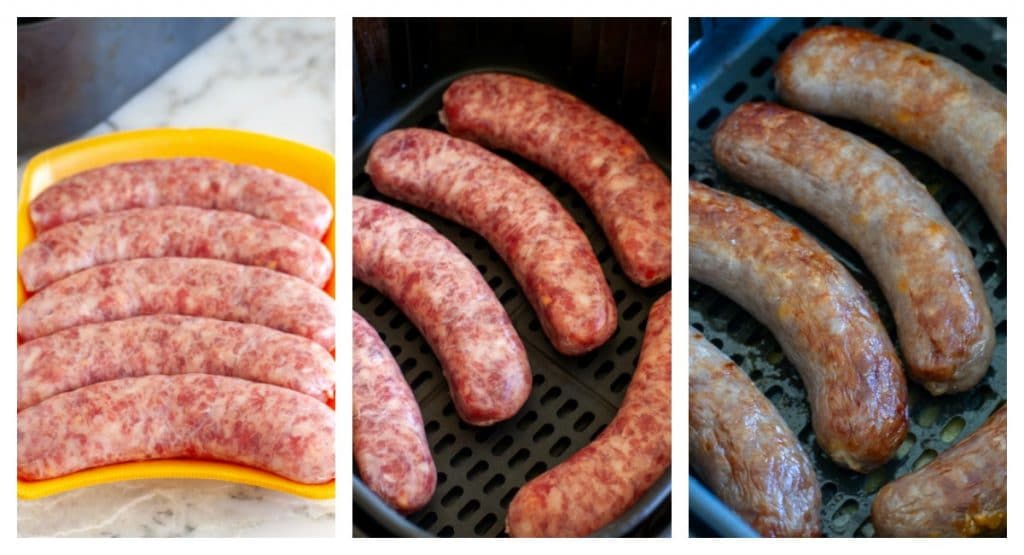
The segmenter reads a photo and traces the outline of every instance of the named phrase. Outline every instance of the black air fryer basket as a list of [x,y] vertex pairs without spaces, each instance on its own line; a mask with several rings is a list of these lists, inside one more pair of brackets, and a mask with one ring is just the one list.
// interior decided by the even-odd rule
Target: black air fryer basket
[[[909,385],[910,429],[906,440],[890,463],[865,476],[836,466],[816,444],[802,382],[771,333],[735,303],[707,286],[690,280],[689,321],[749,374],[760,390],[774,403],[811,457],[821,488],[823,533],[828,536],[873,536],[869,510],[874,496],[886,482],[919,468],[978,428],[1006,399],[1006,250],[982,209],[970,192],[953,176],[930,159],[875,130],[848,120],[822,118],[828,123],[861,136],[893,155],[927,186],[974,255],[996,326],[997,344],[989,372],[975,388],[960,394],[934,398],[912,380]],[[715,165],[711,152],[711,136],[722,119],[743,102],[763,100],[776,101],[772,68],[785,47],[802,31],[815,26],[836,25],[864,28],[881,35],[909,42],[957,61],[1001,90],[1006,91],[1006,20],[853,18],[821,19],[691,20],[691,30],[701,37],[690,48],[689,176],[706,184],[749,199],[789,220],[817,238],[863,285],[895,343],[896,337],[892,314],[873,276],[869,273],[860,257],[845,243],[807,213],[731,179]],[[718,518],[719,500],[704,498],[700,503],[691,502],[691,534],[710,533],[733,535],[740,529]]]
[[[670,289],[670,282],[646,290],[627,281],[592,213],[573,189],[546,170],[504,151],[499,153],[547,185],[587,234],[606,276],[618,307],[619,329],[603,347],[581,357],[566,357],[556,352],[540,328],[538,320],[507,266],[483,239],[467,229],[422,210],[378,194],[363,168],[374,139],[395,128],[422,127],[444,131],[437,117],[444,89],[458,76],[479,71],[499,71],[523,75],[572,92],[634,133],[666,172],[670,172],[670,20],[664,19],[629,20],[517,19],[355,19],[354,193],[383,201],[414,213],[452,241],[475,263],[509,313],[525,345],[533,373],[533,391],[525,406],[511,420],[487,427],[472,427],[458,420],[438,361],[420,333],[387,298],[360,282],[354,284],[353,307],[378,330],[396,358],[420,404],[438,474],[437,491],[427,507],[405,518],[386,506],[354,475],[354,528],[356,536],[504,536],[505,510],[520,486],[564,460],[596,437],[616,414],[635,368],[650,305]],[[625,515],[596,533],[605,536],[657,536],[670,534],[670,470]]]

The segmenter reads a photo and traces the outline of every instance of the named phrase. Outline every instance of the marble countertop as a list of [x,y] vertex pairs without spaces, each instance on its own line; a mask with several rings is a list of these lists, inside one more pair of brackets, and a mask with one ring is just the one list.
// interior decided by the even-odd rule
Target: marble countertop
[[[154,127],[228,127],[271,134],[334,152],[334,19],[301,19],[237,19],[203,44],[84,136],[94,136],[118,130]],[[18,502],[18,535],[28,536],[333,536],[335,532],[335,502],[307,499],[250,486],[203,480],[145,480],[96,486],[36,500]],[[19,177],[26,160],[19,160]]]

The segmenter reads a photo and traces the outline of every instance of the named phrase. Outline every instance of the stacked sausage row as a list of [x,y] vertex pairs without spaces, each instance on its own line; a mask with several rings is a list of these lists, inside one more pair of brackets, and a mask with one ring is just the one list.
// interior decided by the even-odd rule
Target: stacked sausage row
[[[582,355],[603,345],[618,327],[615,302],[588,238],[552,194],[527,173],[481,146],[510,150],[554,172],[578,191],[597,218],[626,276],[643,287],[666,281],[671,271],[670,181],[628,132],[571,95],[528,79],[502,74],[478,74],[456,80],[444,94],[440,119],[451,135],[424,129],[397,129],[377,139],[365,168],[379,192],[452,220],[480,234],[510,267],[553,346],[565,355]],[[529,398],[532,376],[523,344],[505,310],[475,266],[455,245],[417,217],[389,205],[357,196],[353,198],[353,275],[391,299],[422,333],[440,361],[459,417],[469,425],[484,426],[511,418]],[[590,534],[625,511],[663,474],[670,461],[670,296],[665,296],[652,307],[638,365],[624,403],[615,419],[592,444],[522,487],[510,504],[506,526],[512,536],[577,536]],[[429,502],[436,484],[436,471],[426,442],[420,410],[394,359],[370,325],[354,313],[354,451],[359,472],[371,490],[400,512],[411,513]],[[624,453],[632,453],[629,463],[608,465]]]
[[46,189],[30,204],[30,215],[38,236],[21,254],[18,271],[30,296],[18,312],[18,389],[18,474],[20,479],[42,480],[113,463],[168,458],[210,459],[248,465],[303,483],[323,483],[334,479],[334,370],[334,302],[322,289],[333,272],[333,257],[320,241],[333,218],[329,199],[303,182],[265,169],[202,158],[173,158],[112,164],[71,176]]
[[[737,108],[718,128],[711,143],[715,161],[735,178],[809,212],[857,250],[879,282],[893,312],[908,375],[935,396],[960,392],[975,386],[987,372],[995,344],[992,318],[971,252],[930,194],[902,165],[876,146],[808,115],[770,103],[748,103]],[[865,473],[889,461],[903,441],[908,429],[907,390],[902,365],[885,330],[859,284],[839,262],[803,231],[755,204],[690,181],[690,276],[728,295],[771,329],[806,385],[817,443],[837,464]],[[1005,180],[1006,96],[951,61],[912,46],[851,29],[828,27],[806,32],[788,47],[774,70],[781,100],[802,110],[859,119],[925,152],[969,185],[1005,242]],[[814,470],[779,414],[735,364],[691,328],[690,349],[690,450],[692,467],[710,487],[764,535],[820,535],[820,497]],[[973,535],[1005,529],[1006,493],[1005,406],[977,432],[924,469],[885,486],[876,497],[871,517],[879,535]]]

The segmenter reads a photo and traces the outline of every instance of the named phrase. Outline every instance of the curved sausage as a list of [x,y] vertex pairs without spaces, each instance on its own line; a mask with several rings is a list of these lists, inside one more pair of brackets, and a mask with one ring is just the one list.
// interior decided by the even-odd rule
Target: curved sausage
[[255,467],[301,483],[324,483],[334,479],[334,413],[328,406],[309,396],[285,388],[228,377],[200,374],[170,376],[157,375],[101,382],[53,397],[18,413],[18,478],[28,480],[50,479],[90,468],[131,461],[180,458],[218,460]]
[[481,234],[507,263],[534,308],[543,329],[558,351],[569,356],[583,354],[605,343],[617,327],[617,310],[605,277],[587,238],[573,219],[546,188],[519,168],[475,144],[427,129],[405,129],[389,132],[377,140],[370,153],[366,169],[378,190],[387,195],[439,214]]
[[901,365],[886,331],[859,284],[840,263],[801,230],[755,204],[691,181],[689,197],[689,275],[730,297],[770,329],[801,376],[807,392],[817,442],[835,462],[859,472],[867,472],[889,460],[908,432],[907,388]]
[[88,170],[63,179],[42,191],[30,204],[30,217],[37,233],[96,214],[138,208],[178,205],[242,212],[281,223],[319,240],[329,227],[333,211],[329,200],[320,192],[299,180],[271,170],[206,158],[169,158],[142,160],[112,164]]
[[810,116],[769,103],[754,103],[741,105],[721,125],[712,139],[714,160],[729,173],[744,182],[810,212],[856,249],[881,285],[896,320],[902,352],[911,376],[934,395],[964,391],[978,383],[988,371],[995,345],[994,325],[973,256],[930,193],[896,160],[864,139],[830,126]]
[[353,276],[389,297],[422,333],[441,363],[458,414],[468,424],[483,426],[510,418],[522,407],[530,394],[532,377],[525,349],[506,311],[471,261],[453,244],[428,225],[405,211],[358,196],[353,196]]
[[510,150],[552,171],[577,190],[597,218],[625,275],[641,286],[655,285],[668,278],[671,272],[671,189],[669,179],[649,157],[641,144],[627,131],[575,97],[553,87],[513,75],[483,73],[456,79],[444,93],[440,119],[452,135],[499,149]]
[[878,536],[917,537],[951,537],[1005,534],[1007,525],[1007,411],[1005,404],[989,418],[985,424],[957,445],[939,454],[937,458],[919,470],[903,476],[883,487],[876,496],[872,506],[872,522]]
[[1006,95],[953,61],[900,41],[885,39],[863,30],[834,27],[824,27],[807,31],[791,43],[780,58],[775,70],[777,92],[784,102],[805,111],[859,120],[928,155],[963,181],[977,198],[1005,244],[1006,238],[1006,162],[1007,114]]
[[155,314],[175,314],[206,317],[262,325],[308,338],[330,350],[334,350],[334,301],[327,293],[300,279],[267,269],[208,259],[178,258],[156,258],[122,261],[95,267],[72,275],[49,286],[28,299],[18,312],[18,334],[26,342],[74,326]]
[[764,537],[813,537],[821,535],[820,522],[821,499],[814,468],[792,432],[774,406],[756,387],[747,374],[699,333],[691,327],[689,343],[689,441],[690,465],[711,490]]
[[230,376],[284,387],[310,395],[325,403],[333,403],[335,386],[333,359],[328,351],[318,344],[305,338],[261,326],[204,318],[164,314],[72,327],[18,346],[18,411],[58,394],[103,381],[157,374],[168,375],[201,373]]
[[369,488],[389,505],[404,514],[415,512],[427,504],[433,495],[436,487],[437,475],[431,452],[427,443],[421,411],[411,389],[391,353],[375,330],[360,316],[353,311],[353,446],[355,460],[360,475]]
[[638,363],[621,406],[614,418],[595,440],[563,462],[532,480],[519,489],[508,507],[506,530],[512,537],[576,537],[589,535],[617,518],[632,506],[668,470],[671,461],[671,291],[654,303],[650,311]]
[[333,269],[331,254],[323,244],[309,236],[276,222],[253,217],[243,213],[181,206],[171,206],[148,209],[136,209],[95,215],[51,229],[41,234],[22,251],[19,260],[19,272],[27,291],[35,291],[76,272],[98,265],[135,258],[178,257],[212,258],[254,266],[261,266],[298,277],[320,287],[325,285]]

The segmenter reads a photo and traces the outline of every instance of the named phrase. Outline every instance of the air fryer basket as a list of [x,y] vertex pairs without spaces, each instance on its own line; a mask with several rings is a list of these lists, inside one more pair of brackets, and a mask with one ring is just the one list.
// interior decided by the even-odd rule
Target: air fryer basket
[[[977,387],[958,395],[933,397],[912,381],[909,388],[910,432],[892,461],[866,476],[837,467],[816,444],[801,380],[769,331],[733,302],[707,286],[690,280],[689,321],[750,374],[760,390],[774,403],[811,456],[821,486],[823,533],[828,536],[873,536],[869,507],[877,490],[886,483],[920,467],[976,429],[1006,398],[1006,250],[980,206],[967,189],[954,177],[925,156],[872,129],[850,121],[824,117],[828,123],[860,135],[893,155],[927,186],[974,254],[996,325],[997,345],[989,372]],[[909,42],[957,61],[1001,90],[1006,90],[1006,23],[963,19],[928,19],[851,18],[845,19],[782,19],[764,26],[743,49],[731,54],[722,71],[691,65],[691,81],[696,72],[708,78],[690,98],[689,177],[717,188],[745,197],[793,222],[817,238],[865,288],[894,341],[896,337],[892,314],[874,278],[851,248],[807,213],[732,180],[714,164],[710,148],[711,137],[719,122],[741,103],[758,100],[777,100],[771,68],[790,41],[806,28],[831,24],[865,28],[881,35]],[[699,518],[701,507],[690,507]]]
[[[419,126],[444,131],[437,117],[443,91],[458,75],[442,78],[407,106],[382,119],[376,131],[356,149],[354,163],[354,193],[398,206],[421,218],[457,245],[476,265],[507,310],[526,347],[533,373],[533,390],[527,403],[511,420],[488,427],[472,427],[458,420],[439,363],[421,334],[387,298],[359,281],[354,284],[353,307],[381,333],[407,378],[422,409],[428,439],[438,471],[438,489],[429,505],[406,519],[384,505],[355,477],[354,499],[358,507],[389,532],[396,535],[477,536],[503,536],[506,508],[521,485],[562,461],[596,437],[617,412],[635,367],[650,305],[670,289],[670,282],[645,290],[626,279],[592,213],[586,207],[580,195],[548,171],[506,152],[499,153],[545,184],[575,218],[592,243],[618,306],[619,328],[603,347],[581,357],[567,357],[557,353],[541,330],[536,316],[510,271],[494,250],[479,236],[465,228],[430,213],[380,195],[363,169],[373,139],[389,129]],[[598,536],[656,535],[669,520],[671,479],[669,470],[630,511],[598,532]],[[549,77],[512,68],[479,67],[474,70],[516,73],[544,82],[553,82]],[[669,173],[669,163],[652,151],[652,157]]]

